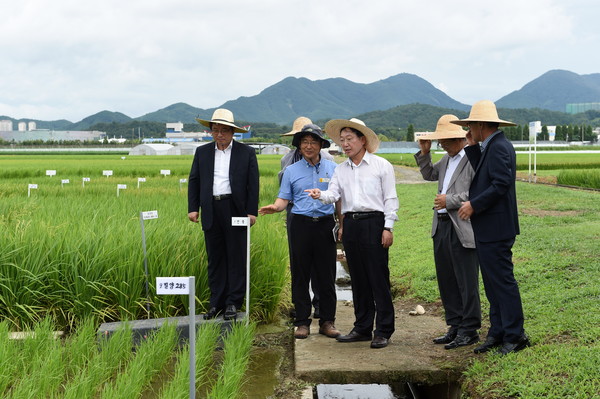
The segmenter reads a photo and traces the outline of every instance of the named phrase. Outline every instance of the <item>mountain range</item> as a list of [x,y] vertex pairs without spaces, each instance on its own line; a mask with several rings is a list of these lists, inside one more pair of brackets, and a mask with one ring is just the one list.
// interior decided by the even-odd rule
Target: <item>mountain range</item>
[[[300,114],[315,120],[350,117],[376,111],[383,111],[410,104],[423,104],[467,113],[470,106],[454,100],[425,80],[413,74],[402,73],[379,81],[367,84],[356,83],[342,78],[335,78],[313,81],[306,78],[289,77],[265,89],[257,95],[228,101],[218,107],[207,109],[197,108],[185,103],[176,103],[136,118],[132,118],[120,112],[102,111],[75,123],[66,120],[48,121],[35,121],[38,128],[61,130],[85,130],[98,123],[125,123],[133,121],[174,122],[194,123],[196,117],[209,119],[216,108],[226,108],[232,110],[237,120],[250,123],[265,122],[287,125]],[[511,93],[497,100],[496,104],[499,108],[514,109],[535,109],[564,112],[568,103],[600,102],[600,73],[581,75],[565,70],[551,70]],[[0,119],[10,119],[16,124],[19,120],[0,115]]]

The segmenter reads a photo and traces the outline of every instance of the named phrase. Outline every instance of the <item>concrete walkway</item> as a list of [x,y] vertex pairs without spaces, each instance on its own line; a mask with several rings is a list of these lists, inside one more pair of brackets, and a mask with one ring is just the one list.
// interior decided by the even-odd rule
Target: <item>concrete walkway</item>
[[[428,308],[425,304],[426,314],[412,317],[408,313],[417,303],[399,302],[395,305],[396,313],[396,330],[388,347],[381,349],[370,349],[370,342],[342,343],[318,333],[318,320],[313,320],[309,337],[303,340],[295,340],[295,372],[297,377],[316,384],[350,384],[411,382],[431,385],[452,381],[456,381],[468,362],[473,357],[472,346],[453,350],[445,350],[442,345],[434,345],[430,339],[446,332],[446,326],[440,315],[440,309],[433,305]],[[338,302],[336,327],[344,334],[350,333],[354,320],[353,308],[350,302]]]

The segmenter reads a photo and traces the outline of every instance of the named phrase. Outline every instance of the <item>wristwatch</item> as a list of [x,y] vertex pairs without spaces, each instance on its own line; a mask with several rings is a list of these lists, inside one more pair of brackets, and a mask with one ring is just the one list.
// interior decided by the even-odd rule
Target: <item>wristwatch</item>
[[393,232],[393,228],[385,227],[384,226],[384,230],[386,230],[390,232]]

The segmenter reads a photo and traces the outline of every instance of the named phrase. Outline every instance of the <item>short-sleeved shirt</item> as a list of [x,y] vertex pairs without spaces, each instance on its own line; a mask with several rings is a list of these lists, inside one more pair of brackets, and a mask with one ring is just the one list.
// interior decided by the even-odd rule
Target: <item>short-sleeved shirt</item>
[[284,172],[278,197],[293,202],[292,213],[313,217],[331,215],[335,212],[333,204],[324,204],[319,201],[314,201],[304,190],[314,188],[318,188],[322,190],[327,190],[337,164],[331,161],[321,158],[320,162],[313,166],[303,158],[299,161],[287,167]]

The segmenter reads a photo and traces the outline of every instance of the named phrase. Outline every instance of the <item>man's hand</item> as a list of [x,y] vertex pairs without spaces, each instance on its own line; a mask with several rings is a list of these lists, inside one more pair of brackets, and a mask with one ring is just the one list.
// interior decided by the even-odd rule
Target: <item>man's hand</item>
[[199,212],[189,212],[188,215],[188,219],[192,222],[197,223],[199,222],[198,217],[199,219]]
[[247,214],[248,218],[249,216],[250,226],[253,226],[256,222],[257,217],[254,215]]
[[382,235],[381,243],[384,248],[389,248],[393,243],[393,233],[387,230],[383,230]]
[[473,138],[470,130],[468,130],[466,134],[467,143],[469,146],[473,146],[477,144],[477,143]]
[[278,210],[275,205],[276,204],[271,204],[261,207],[258,211],[259,215],[273,214],[274,213],[278,212]]
[[321,195],[321,190],[317,188],[313,188],[315,189],[308,189],[303,191],[307,192],[310,197],[314,199],[319,199]]
[[462,203],[461,207],[459,208],[458,213],[459,217],[464,220],[468,220],[472,215],[474,213],[474,209],[472,207],[470,203],[470,201],[467,201]]
[[418,142],[421,154],[424,155],[428,154],[430,152],[431,146],[431,140],[427,140],[420,139]]
[[446,209],[446,194],[437,194],[434,200],[434,205],[436,210]]

